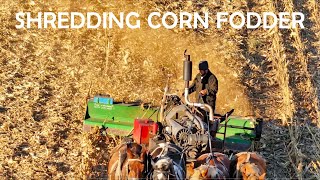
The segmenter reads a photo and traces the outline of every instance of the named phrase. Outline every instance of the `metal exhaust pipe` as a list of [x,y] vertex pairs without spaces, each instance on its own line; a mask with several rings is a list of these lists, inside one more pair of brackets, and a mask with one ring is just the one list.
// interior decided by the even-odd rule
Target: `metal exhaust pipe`
[[209,120],[213,122],[214,122],[214,117],[213,119],[214,114],[213,110],[211,106],[207,104],[198,103],[190,102],[188,96],[189,98],[189,81],[191,81],[192,77],[192,62],[190,59],[190,55],[186,55],[186,50],[185,52],[185,60],[183,66],[183,79],[185,82],[185,88],[184,92],[185,100],[186,104],[191,105],[189,106],[199,107],[203,109],[205,109],[209,110]]
[[[209,109],[209,121],[216,123],[214,119],[213,118],[214,114],[213,110],[211,106],[207,104],[198,103],[190,102],[188,97],[189,95],[189,81],[191,81],[192,77],[192,62],[190,59],[190,55],[186,55],[186,51],[187,51],[186,49],[184,53],[185,57],[183,73],[183,78],[185,82],[185,88],[184,92],[185,100],[186,104],[191,105],[189,106],[199,107],[203,109],[207,108],[208,111]],[[209,122],[208,123],[208,130],[207,134],[209,139],[209,143],[210,153],[212,153],[212,144],[210,132],[209,127]],[[218,130],[213,130],[216,131]]]

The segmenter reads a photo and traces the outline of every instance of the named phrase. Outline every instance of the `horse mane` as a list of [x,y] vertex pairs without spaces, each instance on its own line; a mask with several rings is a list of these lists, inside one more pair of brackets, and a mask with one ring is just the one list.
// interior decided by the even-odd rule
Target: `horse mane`
[[[249,168],[253,170],[257,176],[258,177],[264,174],[260,169],[258,164],[255,163],[261,161],[262,161],[262,169],[265,169],[265,159],[261,158],[263,157],[258,154],[253,152],[243,152],[236,154],[234,158],[233,156],[231,167],[234,173],[233,176],[237,177],[237,178],[241,177],[243,172],[242,171],[243,168]],[[239,161],[239,157],[245,155],[246,155],[246,160],[240,163],[237,161]],[[251,158],[251,162],[250,160]],[[255,162],[252,162],[253,161]]]
[[149,151],[152,158],[152,159],[156,159],[164,155],[171,157],[173,159],[179,156],[179,159],[181,159],[180,155],[181,156],[185,155],[184,154],[182,151],[182,149],[178,146],[174,144],[167,142],[165,143],[160,143],[158,144]]
[[197,158],[197,161],[194,163],[193,164],[196,169],[194,170],[200,170],[201,172],[202,177],[207,178],[214,178],[225,177],[229,177],[229,167],[230,163],[229,160],[226,155],[225,155],[221,153],[206,153],[208,154],[204,154]]
[[245,164],[242,166],[247,167],[248,166],[253,169],[254,173],[255,171],[260,177],[261,173],[261,172],[258,166],[254,163],[249,163],[249,162]]
[[120,149],[125,145],[128,143],[122,143],[113,148],[110,152],[110,154],[114,154],[116,152],[120,150],[118,149]]

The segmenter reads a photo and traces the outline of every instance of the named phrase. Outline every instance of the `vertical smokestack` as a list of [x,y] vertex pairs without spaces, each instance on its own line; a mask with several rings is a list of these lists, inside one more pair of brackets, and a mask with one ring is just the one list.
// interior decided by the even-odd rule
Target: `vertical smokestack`
[[187,82],[191,81],[192,77],[192,61],[190,59],[190,55],[185,55],[185,60],[183,66],[183,80],[185,81],[189,81]]
[[203,108],[209,110],[209,119],[210,121],[214,121],[213,116],[213,111],[211,106],[207,104],[197,103],[190,102],[188,98],[189,92],[189,81],[191,81],[192,77],[192,62],[190,58],[190,55],[187,55],[186,52],[187,51],[186,49],[184,53],[185,59],[183,67],[183,79],[185,82],[185,88],[184,92],[185,100],[188,105]]

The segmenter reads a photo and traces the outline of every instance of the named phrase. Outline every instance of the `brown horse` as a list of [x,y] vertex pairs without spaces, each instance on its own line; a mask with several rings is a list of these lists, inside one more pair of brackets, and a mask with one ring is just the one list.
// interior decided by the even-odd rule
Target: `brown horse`
[[236,154],[234,158],[232,160],[231,167],[233,170],[233,177],[239,179],[239,178],[245,180],[263,180],[265,179],[266,171],[266,161],[261,156],[256,153],[252,152],[242,152],[237,154]]
[[221,153],[208,153],[202,155],[196,159],[196,161],[191,163],[189,167],[188,165],[187,172],[187,177],[190,179],[224,179],[229,178],[229,173],[230,161],[227,156]]
[[118,146],[111,152],[112,155],[109,162],[108,169],[108,179],[112,180],[117,179],[127,179],[144,178],[146,175],[146,167],[147,161],[146,148],[145,148],[140,145],[136,143],[126,143]]

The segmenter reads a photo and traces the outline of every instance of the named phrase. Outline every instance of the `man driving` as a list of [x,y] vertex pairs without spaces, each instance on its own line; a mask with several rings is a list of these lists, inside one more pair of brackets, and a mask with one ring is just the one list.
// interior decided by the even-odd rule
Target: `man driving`
[[216,95],[218,91],[218,81],[216,77],[209,69],[208,62],[204,60],[199,62],[199,72],[194,79],[192,84],[189,88],[189,94],[196,92],[196,101],[200,103],[204,103],[208,104],[212,107],[213,111],[215,111],[216,97]]

